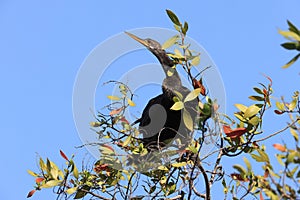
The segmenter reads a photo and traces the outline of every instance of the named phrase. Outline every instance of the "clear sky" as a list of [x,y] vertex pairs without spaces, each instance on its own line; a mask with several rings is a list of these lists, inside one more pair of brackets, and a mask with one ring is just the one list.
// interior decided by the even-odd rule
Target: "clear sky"
[[[150,1],[72,1],[68,0],[64,1],[34,1],[0,0],[0,24],[1,28],[0,37],[0,89],[1,93],[0,106],[1,111],[0,122],[0,131],[2,139],[1,151],[1,199],[24,199],[34,183],[34,179],[25,171],[29,169],[36,170],[37,153],[43,157],[49,157],[59,164],[64,164],[59,155],[60,148],[68,155],[81,151],[73,147],[83,144],[77,133],[73,118],[72,107],[72,94],[77,72],[84,60],[97,45],[113,35],[132,29],[146,27],[153,27],[172,28],[172,25],[165,13],[165,9],[172,9],[181,19],[189,22],[190,29],[188,34],[206,49],[218,67],[226,89],[228,114],[232,114],[235,110],[233,104],[238,103],[250,104],[247,98],[251,93],[252,87],[265,80],[261,73],[266,74],[273,78],[275,94],[278,98],[282,95],[291,96],[293,91],[299,88],[299,62],[287,70],[280,69],[294,54],[286,51],[279,46],[284,40],[277,32],[278,28],[287,29],[286,20],[288,19],[300,28],[299,0],[290,0],[240,1],[236,0],[218,1],[160,1],[156,0]],[[270,133],[285,126],[285,121],[269,113],[264,132]],[[33,199],[53,200],[55,196],[50,189],[34,194]],[[282,135],[275,140],[280,141],[286,136]],[[149,57],[150,61],[157,62],[153,57]]]

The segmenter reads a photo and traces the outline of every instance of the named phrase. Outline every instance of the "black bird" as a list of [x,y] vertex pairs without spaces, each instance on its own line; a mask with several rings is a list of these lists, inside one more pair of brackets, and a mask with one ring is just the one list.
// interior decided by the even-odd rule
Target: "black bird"
[[[152,149],[157,149],[164,146],[170,142],[178,133],[180,136],[187,137],[190,131],[183,125],[182,114],[182,110],[173,110],[169,109],[175,104],[173,98],[180,93],[184,98],[190,91],[189,89],[183,86],[180,78],[178,73],[175,68],[171,68],[177,64],[168,56],[166,52],[157,41],[148,38],[146,39],[142,39],[130,33],[124,32],[132,38],[145,46],[151,52],[156,56],[160,63],[166,76],[162,84],[162,94],[159,95],[151,99],[146,106],[143,111],[141,118],[136,121],[136,123],[139,123],[139,129],[143,136],[143,143],[145,147]],[[185,107],[191,115],[194,121],[196,114],[195,108],[197,104],[196,100],[189,102],[188,107],[185,104]],[[168,75],[168,71],[172,69],[172,75]]]

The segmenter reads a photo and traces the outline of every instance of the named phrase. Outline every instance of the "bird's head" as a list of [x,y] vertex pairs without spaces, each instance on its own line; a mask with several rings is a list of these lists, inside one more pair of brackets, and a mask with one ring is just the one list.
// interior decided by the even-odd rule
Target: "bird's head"
[[156,55],[158,53],[165,50],[162,49],[162,47],[159,42],[158,42],[154,40],[149,38],[143,39],[140,38],[135,35],[128,32],[124,32],[132,38],[137,41],[143,45],[154,54]]

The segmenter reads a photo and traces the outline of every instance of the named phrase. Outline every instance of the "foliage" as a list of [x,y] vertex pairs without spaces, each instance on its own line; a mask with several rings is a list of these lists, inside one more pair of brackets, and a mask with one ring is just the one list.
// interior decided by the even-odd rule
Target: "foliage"
[[[300,52],[300,30],[294,25],[289,21],[287,21],[289,27],[288,31],[285,31],[279,30],[279,33],[287,39],[290,41],[285,43],[281,44],[282,47],[288,50],[295,50],[299,52]],[[283,66],[283,68],[287,68],[291,66],[294,62],[296,62],[299,57],[300,57],[300,53],[299,53],[291,59],[288,63]]]
[[[200,63],[200,53],[190,50],[190,44],[185,44],[185,39],[188,28],[188,22],[181,23],[178,17],[171,11],[167,9],[167,14],[178,33],[166,41],[162,46],[165,49],[172,47],[175,52],[167,54],[180,67],[185,71],[194,89],[185,97],[179,94],[174,100],[173,110],[183,110],[184,124],[193,134],[193,139],[190,144],[181,148],[160,148],[153,152],[143,146],[142,140],[136,123],[127,121],[125,114],[129,107],[135,106],[134,95],[128,86],[116,81],[110,81],[111,84],[116,84],[119,88],[119,94],[106,97],[111,100],[106,113],[98,112],[95,117],[95,121],[90,124],[99,137],[99,150],[102,156],[95,161],[90,169],[84,165],[80,171],[74,161],[74,155],[70,159],[60,150],[61,157],[66,161],[66,165],[61,169],[49,159],[39,161],[39,174],[28,170],[29,174],[35,177],[35,189],[29,192],[28,197],[32,196],[36,191],[46,188],[53,188],[58,198],[66,199],[70,197],[77,199],[89,198],[110,199],[184,199],[198,198],[210,199],[212,186],[219,183],[223,186],[225,199],[242,199],[247,196],[263,199],[267,197],[273,199],[294,199],[299,198],[300,171],[299,167],[300,159],[299,135],[300,117],[299,93],[295,92],[290,102],[283,101],[271,102],[273,91],[271,78],[266,76],[267,84],[260,83],[259,86],[253,88],[254,94],[249,97],[254,103],[249,105],[235,104],[237,110],[232,117],[218,112],[218,103],[209,97],[209,92],[205,86],[205,77],[196,78],[202,73],[194,75],[191,70]],[[264,145],[260,143],[289,129],[294,139],[294,146],[289,148],[287,144],[273,144],[274,148],[279,152],[275,156],[283,170],[277,171],[272,163]],[[267,111],[272,109],[274,103],[276,107],[275,115],[289,115],[291,122],[281,130],[261,138],[263,131],[263,120]],[[281,45],[288,49],[295,49],[299,51],[299,30],[289,22],[289,31],[281,31],[279,32],[289,39],[293,42]],[[226,157],[237,157],[242,154],[250,156],[253,161],[243,158],[246,167],[239,165],[233,165],[234,173],[228,173],[223,170],[222,163]],[[198,115],[197,120],[191,118],[186,105],[197,98],[198,103],[197,108]],[[202,155],[207,140],[213,140],[215,150],[206,155]],[[263,171],[255,172],[251,163],[261,163]],[[180,138],[170,143],[181,144]],[[168,75],[174,73],[175,68],[170,68]],[[294,62],[289,62],[285,67],[289,66]],[[294,59],[298,59],[299,53]]]

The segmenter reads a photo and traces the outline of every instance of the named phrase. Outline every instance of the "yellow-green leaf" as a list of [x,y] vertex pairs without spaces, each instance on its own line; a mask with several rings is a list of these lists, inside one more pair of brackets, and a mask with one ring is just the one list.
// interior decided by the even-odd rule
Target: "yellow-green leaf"
[[39,175],[34,172],[30,170],[27,170],[28,174],[30,174],[32,176],[37,177]]
[[177,49],[175,49],[174,52],[177,57],[178,55],[178,58],[184,58],[180,51]]
[[295,140],[298,141],[299,140],[299,136],[297,132],[292,128],[290,128],[290,131]]
[[262,109],[260,108],[259,107],[255,105],[253,105],[249,106],[245,111],[244,114],[244,118],[249,118],[257,114],[257,113]]
[[77,180],[79,178],[79,174],[78,169],[74,163],[73,166],[73,175]]
[[51,180],[47,182],[40,187],[42,188],[48,188],[57,186],[63,181],[61,180]]
[[174,105],[169,109],[174,110],[182,110],[180,109],[184,108],[184,103],[181,101],[177,101],[179,102],[175,102]]
[[43,171],[46,170],[47,170],[47,168],[42,158],[40,158],[39,163],[40,167]]
[[250,124],[254,126],[258,125],[258,123],[262,120],[257,116],[255,116],[251,118],[248,122]]
[[194,127],[193,124],[193,120],[189,112],[185,109],[183,111],[183,120],[186,127],[191,131],[193,131]]
[[232,168],[235,168],[240,174],[244,179],[245,173],[246,175],[246,170],[243,166],[236,164],[232,166],[234,167]]
[[70,188],[65,191],[66,193],[70,195],[76,192],[78,187],[72,187],[74,188]]
[[293,40],[300,41],[300,36],[295,33],[291,31],[285,31],[279,30],[278,32],[287,39],[290,40],[292,40],[295,41]]
[[169,68],[167,72],[167,76],[172,76],[174,74],[175,70],[175,68],[171,67],[173,68]]
[[99,122],[90,122],[90,126],[93,127],[97,127],[101,126],[101,123]]
[[128,136],[124,142],[123,142],[122,146],[125,147],[131,142],[131,136]]
[[165,171],[169,171],[169,169],[165,166],[159,166],[158,169],[161,170]]
[[296,98],[294,98],[291,103],[290,103],[288,107],[290,111],[292,111],[296,108],[297,104],[297,102],[298,102]]
[[286,68],[290,67],[293,63],[297,61],[297,60],[300,56],[300,53],[298,54],[294,57],[286,64],[283,66],[282,67],[282,68]]
[[243,157],[243,159],[246,165],[248,171],[251,171],[252,167],[250,161],[245,157]]
[[200,56],[197,56],[191,60],[191,65],[196,66],[200,64]]
[[182,167],[187,165],[187,163],[185,162],[181,162],[177,163],[173,163],[172,166],[177,168]]
[[284,111],[285,109],[284,104],[282,102],[278,102],[277,100],[276,105],[276,106],[280,111]]
[[108,95],[107,98],[111,100],[120,100],[120,97]]
[[242,104],[234,104],[241,112],[245,113],[245,111],[246,111],[248,107]]
[[184,101],[185,102],[191,101],[198,97],[201,91],[201,88],[198,88],[194,90],[189,93],[186,97]]
[[129,97],[127,100],[129,106],[133,106],[132,107],[136,105]]
[[176,43],[179,38],[179,35],[176,35],[170,38],[166,41],[164,43],[162,46],[162,49],[166,49],[170,47]]

